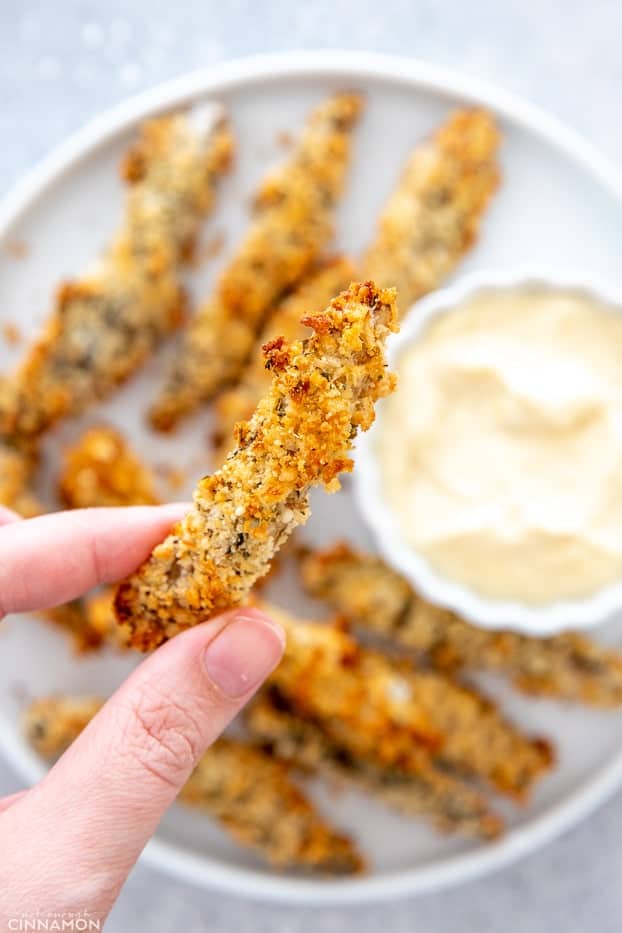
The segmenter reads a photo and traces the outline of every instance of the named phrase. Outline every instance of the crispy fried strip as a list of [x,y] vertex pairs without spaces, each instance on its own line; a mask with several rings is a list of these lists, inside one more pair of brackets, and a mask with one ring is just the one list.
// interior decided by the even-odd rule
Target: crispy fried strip
[[[97,426],[86,431],[74,446],[65,452],[65,463],[59,482],[59,497],[68,508],[84,508],[149,504],[157,504],[159,500],[155,491],[155,479],[148,466],[142,463],[122,434],[111,426]],[[84,599],[46,612],[46,617],[71,633],[78,652],[94,650],[104,645],[123,650],[127,649],[130,633],[127,627],[117,624],[114,609],[114,587],[103,587],[96,593]]]
[[[381,218],[379,234],[363,259],[363,275],[374,279],[378,276],[387,286],[397,283],[401,307],[405,310],[417,299],[440,284],[475,241],[482,215],[497,186],[499,175],[495,159],[499,139],[491,116],[483,111],[464,111],[453,115],[431,140],[416,149]],[[236,421],[248,417],[264,387],[265,373],[261,354],[254,353],[239,383],[221,395],[216,401],[216,436],[217,456],[222,456]],[[299,335],[299,319],[306,310],[321,306],[343,286],[337,282],[338,269],[334,267],[335,286],[324,295],[323,284],[330,284],[330,269],[321,271],[302,283],[298,290],[286,298],[269,319],[261,338],[262,343],[278,334],[292,340]],[[353,273],[344,269],[344,276],[351,277]]]
[[496,159],[500,136],[491,115],[481,110],[456,111],[436,132],[432,138],[415,149],[406,166],[403,175],[380,217],[377,236],[362,262],[363,275],[375,279],[379,284],[397,287],[402,312],[406,313],[413,302],[439,285],[476,240],[483,212],[499,184],[499,171]]
[[15,511],[23,517],[27,518],[41,513],[44,509],[30,489],[30,484],[37,462],[37,457],[33,446],[27,443],[17,443],[8,439],[0,439],[0,504]]
[[384,768],[366,760],[359,760],[325,734],[321,727],[310,720],[301,718],[284,709],[278,699],[265,690],[247,711],[246,721],[252,735],[261,743],[261,747],[280,759],[306,770],[346,780],[404,814],[427,817],[440,831],[487,839],[496,838],[503,833],[503,820],[491,810],[486,799],[479,791],[448,772],[441,771],[424,751],[421,755],[421,762],[416,774],[404,772],[396,765]]
[[24,713],[22,724],[25,737],[34,750],[42,757],[49,760],[59,757],[72,743],[102,706],[104,701],[100,697],[88,696],[50,696],[34,700]]
[[159,500],[155,490],[155,479],[148,467],[142,463],[121,433],[110,426],[101,425],[88,429],[64,455],[64,466],[59,482],[59,498],[67,508],[81,508],[157,504]]
[[[329,873],[344,874],[361,871],[363,861],[353,842],[333,829],[319,814],[311,802],[291,780],[287,767],[258,749],[228,738],[221,738],[206,753],[179,795],[180,802],[200,809],[217,819],[237,842],[257,850],[275,866],[308,869]],[[24,731],[29,742],[43,758],[52,759],[62,754],[100,708],[104,701],[95,697],[69,697],[57,696],[36,700],[24,715]]]
[[155,119],[144,124],[140,138],[124,161],[124,176],[129,185],[123,225],[110,250],[91,274],[61,287],[54,311],[42,335],[13,377],[0,382],[0,435],[39,435],[63,416],[75,413],[108,394],[127,379],[153,350],[157,343],[182,321],[185,301],[178,268],[191,251],[201,222],[213,205],[216,182],[232,161],[232,137],[224,119],[207,121],[208,110],[202,113],[178,114]]
[[[65,465],[59,481],[59,497],[67,508],[82,508],[147,504],[156,504],[158,500],[154,491],[154,478],[146,465],[142,464],[122,435],[112,427],[98,426],[87,430],[73,447],[65,452]],[[117,624],[114,613],[114,587],[104,587],[92,596],[43,611],[41,615],[45,620],[53,623],[69,634],[78,653],[96,651],[105,645],[124,650],[128,647],[129,634],[126,628]]]
[[[59,497],[68,508],[83,508],[153,504],[159,501],[155,491],[155,479],[149,467],[141,461],[120,432],[109,426],[102,425],[88,429],[74,445],[65,452],[65,463],[59,482]],[[117,623],[114,611],[114,587],[103,587],[96,593],[82,600],[48,611],[45,616],[72,634],[78,651],[94,650],[104,645],[123,650],[128,648],[130,631]]]
[[[81,654],[100,650],[108,640],[108,632],[104,632],[93,625],[88,614],[85,601],[80,598],[71,602],[50,609],[42,610],[39,614],[42,619],[55,625],[69,635],[76,653]],[[119,638],[118,632],[111,632],[111,637]],[[124,630],[119,626],[115,626],[120,634]]]
[[239,843],[259,850],[272,864],[282,867],[300,867],[332,874],[348,874],[360,872],[365,864],[350,838],[336,832],[318,813],[310,801],[292,781],[285,765],[260,750],[227,738],[221,738],[202,759],[178,797],[180,801],[204,810],[219,821]]
[[100,638],[101,642],[109,647],[123,651],[128,650],[130,646],[131,631],[127,625],[120,625],[117,621],[114,609],[115,590],[114,586],[105,586],[93,594],[86,597],[83,601],[83,614],[89,631],[94,633]]
[[[0,440],[0,504],[12,509],[24,518],[29,518],[46,511],[30,489],[32,475],[37,463],[37,457],[34,445],[30,442],[13,442],[8,439]],[[71,636],[77,651],[81,653],[99,648],[102,642],[100,634],[91,627],[86,617],[80,599],[51,609],[42,610],[39,614],[43,619],[54,624],[63,629]]]
[[359,553],[346,544],[341,543],[325,550],[304,555],[300,566],[303,583],[311,595],[325,600],[346,619],[418,652],[438,669],[453,672],[462,668],[496,671],[510,678],[523,692],[573,700],[600,707],[612,707],[622,704],[622,657],[573,632],[547,638],[535,638],[508,631],[489,631],[477,628],[449,611],[430,604],[414,591],[408,582],[376,556]]
[[282,623],[288,637],[284,658],[267,681],[292,711],[319,724],[330,738],[357,759],[385,768],[399,766],[405,774],[420,774],[423,753],[427,751],[427,758],[459,775],[480,777],[499,791],[520,800],[526,798],[537,779],[551,767],[553,756],[549,742],[524,735],[506,720],[490,700],[436,672],[421,670],[361,646],[337,626],[299,622],[272,605],[265,610]]
[[[352,263],[344,257],[336,257],[322,263],[305,278],[295,291],[286,297],[269,318],[260,336],[258,343],[263,345],[279,336],[290,342],[305,337],[305,329],[301,322],[302,318],[322,310],[334,295],[339,294],[354,277],[354,268]],[[248,363],[239,382],[219,396],[214,406],[216,456],[220,462],[228,451],[236,422],[250,418],[258,402],[270,386],[271,376],[258,346],[255,353]]]
[[237,426],[237,446],[218,472],[201,480],[195,494],[195,506],[136,573],[119,587],[116,600],[117,617],[133,628],[132,646],[146,650],[154,648],[167,638],[225,608],[243,602],[256,580],[267,573],[272,557],[296,527],[308,518],[308,491],[320,482],[330,489],[337,488],[337,474],[352,467],[348,454],[358,429],[366,430],[373,422],[375,401],[393,389],[394,379],[387,371],[383,351],[386,336],[397,326],[394,290],[380,291],[371,283],[354,286],[332,301],[324,313],[304,320],[316,332],[303,342],[274,341],[266,347],[267,364],[274,374],[272,385],[250,420]]
[[350,152],[350,137],[362,106],[362,98],[353,94],[340,94],[330,98],[313,111],[298,144],[287,163],[265,180],[256,198],[252,223],[241,245],[221,275],[214,293],[187,328],[167,381],[151,412],[151,422],[157,429],[168,430],[183,416],[214,395],[217,391],[238,378],[257,341],[257,337],[267,316],[286,292],[300,280],[318,258],[333,234],[332,213],[343,188]]

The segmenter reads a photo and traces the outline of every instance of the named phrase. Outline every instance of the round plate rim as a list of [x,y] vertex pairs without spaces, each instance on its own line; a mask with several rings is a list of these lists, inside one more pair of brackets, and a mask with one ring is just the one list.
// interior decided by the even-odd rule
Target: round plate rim
[[[118,104],[84,126],[56,148],[9,191],[0,204],[0,238],[59,181],[84,160],[139,121],[155,113],[189,103],[208,94],[221,93],[261,82],[323,77],[349,81],[381,80],[486,107],[546,142],[597,180],[622,205],[622,175],[590,142],[555,117],[515,95],[482,80],[418,60],[391,55],[335,49],[302,50],[238,58],[176,77]],[[176,845],[153,838],[140,856],[145,862],[184,881],[259,900],[312,905],[347,905],[429,893],[485,876],[530,853],[565,832],[600,805],[622,784],[622,751],[563,800],[517,829],[512,829],[504,839],[473,852],[453,856],[432,865],[350,880],[311,880],[271,875],[250,869],[229,866],[207,856],[195,855]],[[41,777],[18,748],[14,734],[0,718],[0,747],[7,761],[30,783]]]

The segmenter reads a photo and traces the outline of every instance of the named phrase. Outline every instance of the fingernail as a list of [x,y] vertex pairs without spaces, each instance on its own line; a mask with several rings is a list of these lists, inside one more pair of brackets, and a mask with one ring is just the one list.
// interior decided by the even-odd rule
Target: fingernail
[[209,677],[222,693],[232,699],[238,699],[261,684],[280,660],[285,643],[285,637],[281,627],[256,609],[245,609],[240,611],[207,647],[204,656],[204,663]]

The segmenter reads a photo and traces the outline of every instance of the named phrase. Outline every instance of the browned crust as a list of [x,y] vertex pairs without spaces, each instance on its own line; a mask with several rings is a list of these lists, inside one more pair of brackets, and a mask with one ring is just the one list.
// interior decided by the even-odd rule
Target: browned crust
[[355,285],[332,301],[324,313],[306,320],[316,332],[303,342],[274,341],[266,347],[266,364],[273,374],[272,384],[250,420],[237,426],[237,446],[218,472],[201,480],[195,493],[195,506],[133,576],[120,585],[115,603],[118,618],[132,627],[134,647],[149,651],[169,637],[223,609],[243,602],[256,580],[267,573],[272,557],[298,525],[308,518],[308,489],[321,483],[330,489],[337,488],[337,474],[352,467],[349,453],[357,430],[366,430],[373,421],[375,400],[391,391],[395,382],[386,369],[383,343],[396,326],[395,291],[378,289],[371,282]]
[[216,183],[231,162],[232,136],[223,119],[209,131],[196,131],[190,114],[175,114],[150,121],[141,128],[141,137],[126,160],[125,175],[129,183],[123,224],[114,242],[92,273],[58,288],[56,305],[40,339],[31,349],[13,377],[0,383],[0,435],[39,435],[64,416],[77,412],[107,395],[138,368],[162,338],[179,325],[183,317],[186,302],[178,271],[191,249],[202,220],[213,205]]
[[455,774],[480,778],[499,791],[521,801],[527,797],[534,784],[553,764],[553,751],[548,741],[527,736],[506,720],[490,700],[436,672],[418,669],[405,662],[398,662],[358,644],[337,625],[302,623],[272,605],[265,610],[283,625],[288,639],[283,660],[267,681],[296,714],[319,724],[328,736],[358,759],[383,767],[397,767],[406,774],[419,774],[422,759],[450,769]]
[[76,697],[56,695],[38,699],[32,702],[23,714],[22,726],[26,739],[37,753],[44,758],[49,760],[59,757],[72,743],[83,730],[104,703],[103,699],[93,696],[82,696]]
[[476,241],[483,215],[499,183],[497,153],[500,137],[492,115],[484,110],[461,110],[451,115],[432,137],[416,148],[407,163],[401,178],[380,216],[377,235],[362,261],[363,274],[383,285],[395,286],[398,291],[402,313],[406,313],[413,302],[439,285]]
[[32,517],[44,511],[43,507],[31,490],[32,478],[38,462],[38,456],[35,446],[27,442],[22,443],[0,438],[0,505],[11,509],[25,518]]
[[503,820],[491,809],[485,796],[478,790],[456,776],[437,767],[433,760],[422,752],[418,773],[403,772],[398,765],[387,767],[354,757],[347,748],[332,740],[317,723],[294,714],[285,707],[280,697],[266,690],[247,709],[245,720],[252,736],[272,755],[306,771],[345,780],[370,793],[388,806],[408,816],[423,816],[442,832],[455,833],[488,840],[498,838],[504,830]]
[[203,810],[217,819],[239,843],[257,850],[273,865],[283,868],[304,868],[330,874],[349,874],[361,872],[365,863],[351,840],[334,829],[321,817],[311,802],[293,782],[286,766],[261,750],[227,738],[221,738],[205,755],[179,795],[179,801]]
[[155,490],[155,478],[151,471],[137,456],[121,433],[111,426],[99,425],[89,429],[81,435],[77,442],[64,452],[64,465],[59,481],[59,499],[68,508],[113,507],[117,506],[157,504],[159,500]]
[[[157,504],[159,500],[155,491],[155,480],[151,471],[137,456],[121,433],[110,426],[100,425],[89,428],[65,454],[64,468],[59,479],[59,497],[67,508],[83,508]],[[114,587],[105,587],[85,598],[44,612],[43,617],[68,633],[79,653],[97,650],[105,646],[120,650],[128,650],[129,631],[117,623],[114,611]]]
[[351,136],[363,104],[362,97],[354,94],[338,94],[326,100],[313,111],[297,145],[285,164],[266,178],[255,198],[252,222],[240,246],[220,276],[215,291],[188,326],[167,380],[150,413],[151,422],[158,430],[170,430],[179,419],[227,385],[236,381],[257,343],[257,337],[268,315],[273,312],[281,298],[301,280],[320,256],[333,234],[333,211],[344,185],[350,154]]
[[114,610],[115,588],[111,586],[107,586],[84,598],[82,606],[82,611],[89,631],[99,638],[102,644],[116,650],[125,651],[129,649],[131,632],[127,626],[118,624]]
[[[78,655],[100,650],[105,642],[104,633],[90,623],[83,599],[79,599],[50,609],[42,610],[39,614],[44,621],[51,623],[67,634],[70,638],[74,649]],[[121,631],[120,627],[115,627]]]
[[360,553],[345,543],[338,543],[325,550],[306,553],[301,560],[300,569],[303,583],[310,594],[327,602],[354,625],[359,625],[414,651],[437,668],[452,673],[461,669],[497,671],[510,678],[517,687],[527,693],[576,701],[603,708],[619,706],[622,702],[622,657],[579,634],[570,632],[547,638],[531,637],[508,631],[489,631],[477,628],[447,610],[434,606],[416,593],[407,581],[375,555]]
[[270,372],[266,367],[261,348],[278,336],[290,341],[303,338],[305,334],[302,318],[325,307],[333,296],[345,289],[354,276],[354,266],[347,258],[338,256],[327,260],[315,267],[293,292],[284,299],[269,318],[258,339],[258,344],[238,383],[222,393],[217,399],[214,406],[216,459],[221,462],[229,448],[236,423],[250,418],[260,398],[269,389],[271,378]]
[[[270,863],[280,867],[305,869],[333,874],[348,874],[362,871],[364,862],[354,843],[328,824],[305,795],[293,782],[285,765],[258,749],[229,738],[221,738],[210,748],[180,792],[179,800],[216,818],[236,841],[261,853]],[[60,756],[77,737],[105,702],[97,697],[50,696],[34,701],[23,715],[23,727],[27,739],[38,754],[49,760]]]

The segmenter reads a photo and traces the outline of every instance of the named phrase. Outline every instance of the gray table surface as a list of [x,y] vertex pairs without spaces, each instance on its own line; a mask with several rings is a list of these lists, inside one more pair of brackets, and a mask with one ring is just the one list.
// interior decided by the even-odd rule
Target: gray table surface
[[[119,99],[190,69],[244,54],[304,47],[342,47],[408,54],[497,82],[543,106],[588,135],[611,159],[622,161],[622,123],[620,116],[622,6],[614,0],[543,0],[538,5],[519,0],[402,0],[309,0],[305,3],[281,0],[133,0],[106,0],[57,0],[48,4],[0,0],[0,194],[70,132]],[[288,908],[253,903],[198,890],[137,866],[106,926],[110,933],[221,931],[287,933],[324,933],[353,929],[359,932],[494,933],[505,930],[545,933],[556,927],[568,933],[620,933],[622,908],[622,792],[583,825],[535,855],[489,879],[434,896],[348,910]],[[0,795],[18,789],[19,781],[0,761]]]

